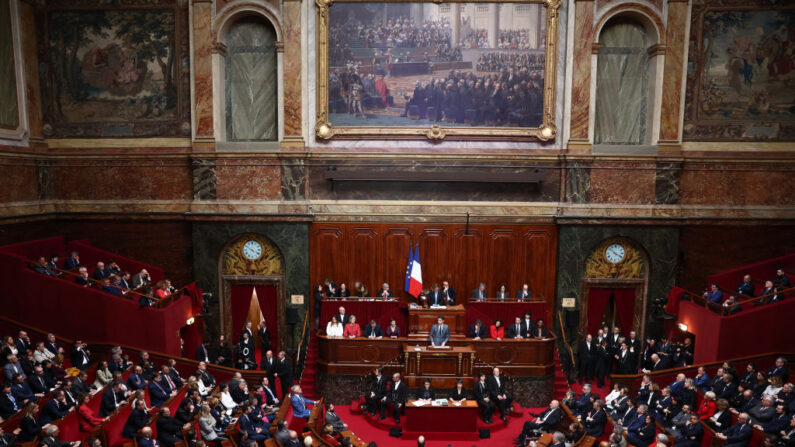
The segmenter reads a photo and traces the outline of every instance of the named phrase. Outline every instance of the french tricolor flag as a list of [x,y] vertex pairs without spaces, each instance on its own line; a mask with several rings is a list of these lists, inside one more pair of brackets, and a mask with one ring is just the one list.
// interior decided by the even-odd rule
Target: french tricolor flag
[[413,253],[409,253],[411,257],[410,262],[410,269],[408,293],[417,298],[422,291],[423,287],[421,266],[420,259],[419,247],[418,244]]

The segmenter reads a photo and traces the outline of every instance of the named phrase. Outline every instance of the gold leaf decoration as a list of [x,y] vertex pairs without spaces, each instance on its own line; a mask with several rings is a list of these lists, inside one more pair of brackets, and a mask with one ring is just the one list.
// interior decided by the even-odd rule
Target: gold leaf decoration
[[[247,234],[239,237],[236,241],[229,245],[223,257],[223,273],[226,275],[242,275],[275,276],[282,275],[284,262],[280,251],[264,238],[254,234]],[[249,260],[243,254],[243,245],[250,240],[254,240],[261,244],[263,251],[262,256],[256,260]]]
[[[630,242],[624,239],[611,239],[605,241],[595,250],[590,254],[586,261],[585,278],[592,278],[640,279],[645,277],[645,264],[644,259],[640,251]],[[615,243],[620,243],[625,249],[625,256],[621,261],[615,264],[608,261],[605,256],[605,251],[607,247]]]

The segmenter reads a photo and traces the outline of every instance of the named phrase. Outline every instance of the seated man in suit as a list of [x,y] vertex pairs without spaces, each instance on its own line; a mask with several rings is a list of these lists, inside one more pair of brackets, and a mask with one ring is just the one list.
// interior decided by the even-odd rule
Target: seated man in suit
[[438,284],[434,284],[431,291],[427,294],[427,300],[428,306],[447,306],[447,300],[445,296],[441,290]]
[[786,405],[783,403],[778,403],[775,410],[776,412],[774,417],[766,423],[754,425],[754,428],[761,430],[767,434],[772,435],[776,435],[786,429],[790,424],[790,417],[787,413]]
[[381,327],[375,320],[371,320],[369,324],[365,327],[364,331],[364,335],[366,338],[379,339],[383,337],[383,331]]
[[381,411],[381,415],[378,420],[382,420],[386,418],[385,413],[386,409],[390,404],[392,406],[396,424],[400,424],[400,413],[407,400],[407,385],[401,381],[400,373],[394,373],[392,377],[392,382],[389,387],[386,396],[382,398]]
[[776,359],[774,366],[769,369],[768,373],[768,377],[774,376],[778,376],[782,379],[782,383],[786,383],[789,377],[788,371],[786,365],[786,358],[780,357]]
[[61,383],[56,384],[50,377],[44,374],[44,369],[40,366],[34,366],[34,373],[28,380],[31,388],[34,393],[43,395],[49,392]]
[[445,346],[448,341],[449,341],[450,335],[449,327],[444,323],[444,316],[440,316],[437,318],[437,322],[431,329],[429,337],[431,343],[433,347]]
[[135,407],[131,412],[122,430],[122,437],[129,439],[133,439],[136,437],[136,433],[146,425],[149,419],[149,416],[146,411],[146,404],[144,399],[140,399],[135,402]]
[[532,293],[527,283],[525,283],[519,291],[518,291],[516,296],[517,300],[522,301],[528,300],[532,299]]
[[123,399],[120,399],[119,394],[121,391],[121,383],[117,381],[114,381],[103,394],[99,412],[99,416],[103,418],[108,416],[115,411],[116,408],[126,403]]
[[678,447],[700,447],[704,432],[697,413],[690,413],[687,421],[680,431],[680,435],[675,438],[675,445]]
[[561,419],[562,411],[560,408],[560,402],[556,400],[552,400],[548,408],[532,420],[525,422],[519,437],[515,438],[514,441],[523,445],[526,438],[531,435],[534,431],[539,430],[547,433],[554,431]]
[[130,375],[127,382],[129,390],[134,391],[146,387],[146,382],[143,377],[143,370],[141,366],[137,365],[134,370]]
[[651,355],[651,370],[641,370],[646,373],[653,371],[657,371],[669,368],[669,363],[667,359],[660,357],[657,353]]
[[486,285],[484,282],[480,282],[477,289],[473,290],[471,297],[474,301],[485,301],[488,297],[488,293],[486,290]]
[[243,408],[243,412],[239,419],[240,430],[246,433],[248,441],[263,441],[271,437],[269,431],[267,424],[261,420],[256,420],[252,415],[253,408],[249,405],[245,405]]
[[12,381],[16,375],[22,375],[24,381],[27,377],[18,359],[17,355],[13,354],[7,355],[7,362],[3,368],[4,375],[5,381]]
[[325,403],[325,420],[326,424],[331,424],[335,432],[341,432],[346,431],[348,427],[335,412],[334,409],[334,405],[330,403]]
[[475,385],[473,390],[477,402],[482,412],[482,420],[487,424],[492,424],[493,422],[491,419],[494,409],[494,404],[491,400],[485,373],[480,373],[479,380]]
[[456,297],[457,295],[455,290],[450,286],[448,281],[443,281],[441,290],[444,297],[448,305],[452,306],[456,304]]
[[521,317],[517,316],[514,321],[514,323],[507,327],[507,333],[506,337],[512,339],[521,339],[526,338],[527,333],[523,331]]
[[149,389],[150,399],[152,406],[160,407],[171,397],[172,393],[169,392],[169,386],[163,382],[162,375],[159,371],[158,373],[156,373],[148,387]]
[[754,297],[755,288],[752,282],[751,275],[745,274],[743,280],[735,289],[736,292],[740,294],[745,295],[749,297]]
[[141,431],[141,435],[138,439],[138,447],[160,447],[160,443],[153,438],[153,432],[151,427],[144,427]]
[[55,393],[51,399],[45,404],[38,423],[44,424],[48,424],[58,420],[65,416],[70,412],[70,408],[66,401],[64,391],[59,389]]
[[91,281],[89,277],[88,271],[86,267],[79,267],[78,271],[78,275],[75,279],[76,283],[85,287],[87,287],[90,285]]
[[602,408],[604,404],[601,400],[596,400],[593,404],[591,411],[586,415],[579,416],[585,429],[586,434],[598,438],[604,434],[604,429],[607,419],[605,412]]
[[81,441],[68,442],[58,439],[59,431],[59,427],[56,425],[49,425],[43,429],[45,437],[41,439],[40,444],[41,446],[50,447],[77,447],[81,445]]
[[71,271],[74,270],[80,266],[79,254],[75,251],[72,251],[69,256],[64,263],[63,270]]
[[571,408],[572,412],[576,415],[580,415],[588,412],[591,408],[591,384],[585,384],[582,388],[582,394],[577,399],[573,408]]
[[704,292],[704,298],[713,303],[721,304],[723,300],[722,293],[719,289],[718,283],[712,283],[708,291]]
[[14,375],[11,392],[13,396],[17,401],[17,405],[22,406],[26,405],[31,402],[34,402],[43,397],[44,393],[35,394],[31,389],[29,383],[24,380],[21,374]]
[[750,416],[746,413],[740,413],[737,423],[720,433],[716,433],[715,437],[724,440],[724,447],[748,447],[751,438],[753,434],[753,429],[749,423]]
[[369,415],[374,418],[379,410],[380,401],[386,396],[386,385],[387,380],[383,377],[381,368],[377,368],[371,385],[369,394],[365,397]]
[[291,387],[292,393],[291,400],[291,404],[293,411],[293,415],[296,417],[307,418],[311,415],[311,410],[307,408],[307,404],[315,405],[315,400],[307,399],[302,396],[302,390],[300,385],[295,385]]
[[470,327],[468,336],[474,340],[479,340],[487,338],[487,330],[485,326],[480,319],[477,319]]
[[21,409],[23,405],[21,402],[18,402],[12,392],[12,386],[10,382],[4,382],[2,385],[2,392],[0,392],[0,417],[6,419]]
[[99,261],[101,262],[97,262],[95,269],[92,275],[93,279],[94,279],[100,282],[109,276],[110,275],[106,274],[105,266],[104,262]]
[[505,379],[501,377],[499,368],[495,367],[493,370],[493,375],[487,379],[490,397],[501,414],[500,418],[505,422],[507,421],[507,415],[512,402],[512,398],[505,390]]
[[377,296],[385,299],[387,298],[391,298],[394,296],[393,293],[390,288],[389,284],[385,282],[385,283],[382,284],[382,289],[378,291],[378,292]]

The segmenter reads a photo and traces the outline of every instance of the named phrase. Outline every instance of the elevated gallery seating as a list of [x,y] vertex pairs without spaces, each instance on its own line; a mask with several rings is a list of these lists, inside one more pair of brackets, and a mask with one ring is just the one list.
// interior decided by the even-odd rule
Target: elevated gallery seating
[[[0,295],[0,305],[4,310],[4,315],[17,321],[39,327],[45,327],[54,332],[74,335],[89,339],[109,341],[167,353],[173,356],[180,353],[180,345],[177,336],[164,338],[163,334],[175,334],[186,325],[186,321],[201,312],[201,290],[192,283],[184,287],[186,295],[161,309],[141,307],[138,301],[115,296],[93,288],[83,287],[72,280],[37,273],[30,268],[29,261],[55,253],[65,255],[72,249],[79,251],[82,265],[88,265],[83,259],[101,260],[116,260],[123,269],[147,268],[154,278],[164,274],[161,269],[91,247],[86,240],[66,243],[63,236],[0,247],[0,279],[5,285]],[[192,340],[194,350],[201,337],[199,327],[185,329],[196,334],[185,338]]]

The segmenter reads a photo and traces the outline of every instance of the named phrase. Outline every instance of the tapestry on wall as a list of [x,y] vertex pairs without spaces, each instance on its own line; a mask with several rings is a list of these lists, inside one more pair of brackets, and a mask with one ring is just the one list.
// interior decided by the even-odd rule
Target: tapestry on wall
[[190,84],[187,0],[120,0],[112,2],[101,0],[50,0],[43,11],[44,37],[39,42],[43,63],[42,81],[44,125],[45,136],[50,137],[169,137],[190,135]]
[[694,0],[692,12],[683,139],[694,141],[787,141],[795,138],[795,48],[795,3],[772,0]]

